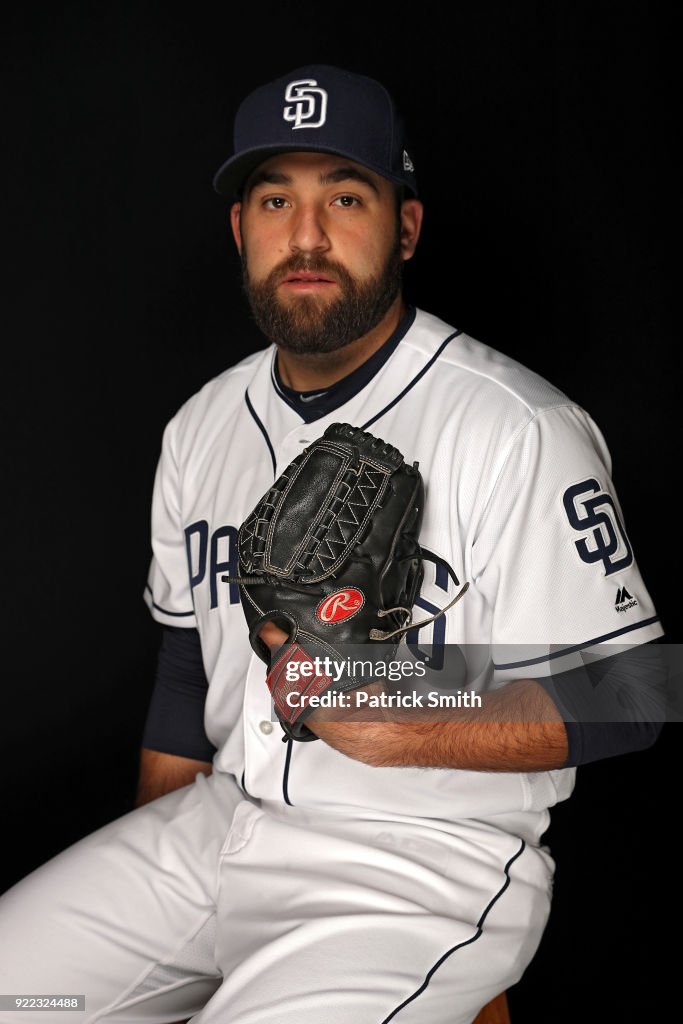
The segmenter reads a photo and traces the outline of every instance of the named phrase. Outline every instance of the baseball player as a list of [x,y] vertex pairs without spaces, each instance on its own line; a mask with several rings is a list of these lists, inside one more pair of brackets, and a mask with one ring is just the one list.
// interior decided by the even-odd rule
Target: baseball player
[[[153,500],[153,557],[144,598],[163,632],[157,683],[145,734],[139,808],[79,842],[14,887],[0,900],[0,989],[6,993],[83,993],[86,1010],[61,1009],[56,1020],[257,1024],[467,1023],[485,1003],[518,980],[538,947],[549,913],[554,861],[543,841],[551,806],[571,795],[577,764],[652,744],[657,723],[635,722],[619,730],[584,728],[568,688],[548,681],[572,678],[578,656],[626,643],[638,659],[663,632],[636,563],[624,516],[611,481],[609,452],[597,426],[580,406],[533,372],[402,298],[401,269],[416,251],[423,217],[411,149],[393,99],[379,82],[326,65],[295,69],[247,96],[236,115],[234,153],[216,174],[215,187],[230,203],[232,232],[243,264],[245,289],[265,346],[210,381],[181,407],[165,429]],[[426,495],[419,539],[424,570],[413,620],[403,640],[411,651],[485,650],[475,675],[485,706],[429,722],[417,718],[339,723],[318,709],[305,720],[314,742],[298,742],[274,717],[265,666],[244,621],[240,529],[276,479],[336,422],[384,441],[420,470]],[[287,637],[286,621],[261,622],[253,640],[274,648]],[[321,622],[351,612],[342,578]],[[51,1020],[50,1010],[21,1018]],[[0,1009],[3,1024],[16,1014]]]

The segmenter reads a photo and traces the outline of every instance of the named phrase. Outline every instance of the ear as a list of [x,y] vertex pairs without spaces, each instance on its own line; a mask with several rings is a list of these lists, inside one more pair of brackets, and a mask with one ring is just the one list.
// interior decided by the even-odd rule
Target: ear
[[422,202],[416,199],[410,199],[402,201],[400,215],[400,244],[402,259],[409,260],[414,254],[420,234],[423,218],[424,208]]
[[240,222],[241,208],[241,202],[237,202],[232,205],[230,212],[230,220],[233,237],[240,256],[242,252],[241,220]]

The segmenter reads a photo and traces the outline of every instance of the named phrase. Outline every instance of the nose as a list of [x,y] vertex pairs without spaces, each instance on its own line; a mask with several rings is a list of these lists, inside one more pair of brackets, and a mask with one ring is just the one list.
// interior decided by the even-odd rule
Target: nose
[[296,210],[289,241],[289,247],[293,253],[318,253],[326,251],[330,248],[330,242],[325,229],[323,211],[317,204],[306,204],[301,206]]

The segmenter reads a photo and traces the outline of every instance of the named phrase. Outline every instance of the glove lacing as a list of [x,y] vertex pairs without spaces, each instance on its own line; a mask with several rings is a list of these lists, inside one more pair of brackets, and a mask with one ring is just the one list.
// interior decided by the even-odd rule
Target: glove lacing
[[408,617],[408,622],[403,626],[391,632],[382,631],[374,628],[369,631],[369,638],[372,640],[385,640],[404,633],[413,628],[418,629],[425,625],[429,624],[439,618],[459,601],[469,588],[469,582],[466,582],[452,601],[439,611],[433,615],[418,622],[412,622],[412,610],[401,606],[385,610],[379,609],[377,612],[378,617],[385,617],[395,612],[404,612]]

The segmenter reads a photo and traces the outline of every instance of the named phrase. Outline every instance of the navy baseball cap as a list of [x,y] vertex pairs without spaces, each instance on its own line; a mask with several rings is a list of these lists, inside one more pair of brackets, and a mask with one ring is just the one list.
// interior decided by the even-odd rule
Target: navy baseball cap
[[219,194],[237,197],[247,177],[261,162],[279,153],[298,151],[326,152],[349,158],[417,195],[417,186],[413,162],[408,149],[402,118],[391,95],[381,83],[369,77],[324,64],[317,64],[298,68],[283,76],[258,88],[244,99],[237,112],[234,125],[234,154],[223,164],[214,177],[213,186]]

